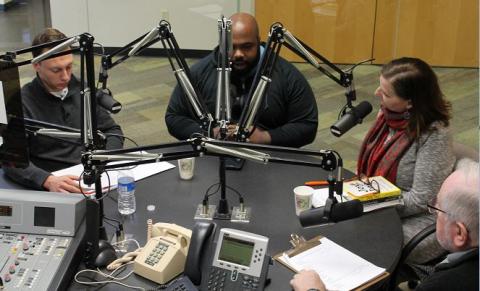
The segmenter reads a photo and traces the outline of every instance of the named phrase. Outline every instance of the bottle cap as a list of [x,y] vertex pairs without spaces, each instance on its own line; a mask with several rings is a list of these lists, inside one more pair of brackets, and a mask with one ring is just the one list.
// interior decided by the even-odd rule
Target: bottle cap
[[156,207],[154,206],[156,205],[147,205],[147,211],[154,211]]

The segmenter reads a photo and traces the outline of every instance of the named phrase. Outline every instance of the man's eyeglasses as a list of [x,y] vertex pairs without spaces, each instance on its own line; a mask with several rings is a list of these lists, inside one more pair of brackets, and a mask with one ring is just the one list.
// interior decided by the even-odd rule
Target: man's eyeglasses
[[[427,203],[427,206],[428,212],[436,216],[438,216],[438,213],[441,212],[447,215],[449,215],[449,213],[433,205],[437,204],[436,203],[436,198],[434,198],[431,202]],[[468,233],[470,233],[469,227],[463,222],[461,221],[454,221],[458,224],[459,223],[463,225]]]
[[[440,212],[447,214],[447,212],[446,211],[439,208],[435,206],[432,205],[436,203],[429,202],[431,203],[427,203],[428,214],[429,213],[435,215],[437,215],[439,211]],[[434,200],[433,202],[435,202]]]
[[367,176],[362,174],[362,175],[359,176],[359,180],[363,183],[368,186],[374,191],[375,191],[375,194],[377,194],[381,192],[379,183],[375,179],[371,179]]

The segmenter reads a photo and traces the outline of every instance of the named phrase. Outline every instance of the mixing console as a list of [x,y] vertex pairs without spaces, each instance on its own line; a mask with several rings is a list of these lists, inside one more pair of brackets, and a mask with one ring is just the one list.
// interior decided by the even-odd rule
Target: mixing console
[[22,234],[0,232],[0,274],[5,290],[48,290],[49,285],[60,266],[66,252],[70,245],[72,238],[68,237]]

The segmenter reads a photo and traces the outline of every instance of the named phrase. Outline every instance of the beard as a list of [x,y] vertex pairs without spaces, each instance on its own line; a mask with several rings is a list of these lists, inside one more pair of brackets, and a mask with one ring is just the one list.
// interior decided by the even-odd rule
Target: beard
[[255,70],[260,58],[260,47],[259,45],[255,58],[250,59],[243,57],[237,58],[233,58],[232,61],[232,73],[240,75],[245,75],[243,74],[249,73],[253,70]]
[[243,74],[249,72],[254,66],[255,65],[251,62],[243,58],[241,59],[234,59],[232,62],[232,72],[236,73],[237,74]]

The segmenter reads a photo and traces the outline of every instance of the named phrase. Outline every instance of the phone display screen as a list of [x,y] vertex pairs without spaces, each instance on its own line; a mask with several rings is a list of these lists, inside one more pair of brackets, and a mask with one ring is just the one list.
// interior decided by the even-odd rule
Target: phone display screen
[[219,254],[219,260],[221,260],[232,263],[245,266],[250,266],[252,256],[254,247],[254,242],[246,241],[230,237],[226,235],[224,235],[221,247]]

